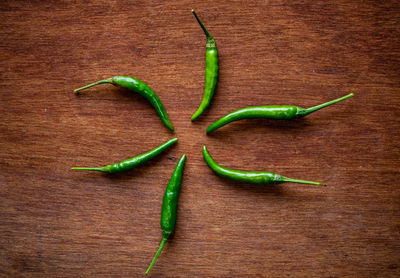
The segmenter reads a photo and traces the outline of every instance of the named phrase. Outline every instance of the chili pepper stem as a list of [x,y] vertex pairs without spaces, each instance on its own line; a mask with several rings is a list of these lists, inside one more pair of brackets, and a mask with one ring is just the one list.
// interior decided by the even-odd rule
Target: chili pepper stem
[[351,93],[347,95],[337,99],[321,104],[310,108],[304,109],[302,109],[298,111],[298,115],[299,117],[303,117],[309,114],[319,110],[326,107],[344,100],[354,96],[354,95],[355,94]]
[[208,38],[212,38],[211,34],[209,33],[199,18],[193,8],[192,10],[191,10],[197,21],[203,30],[205,34],[207,37]]
[[112,84],[112,78],[108,78],[110,79],[101,80],[90,84],[74,90],[75,93],[79,93],[79,91],[95,86],[99,84],[110,83]]
[[288,178],[286,177],[282,177],[282,181],[287,182],[297,183],[306,184],[318,185],[322,186],[326,186],[326,184],[321,183],[317,182],[301,180]]
[[70,169],[75,170],[83,170],[92,171],[96,171],[107,172],[102,168],[94,168],[78,167],[74,167]]
[[155,255],[150,265],[146,271],[145,274],[147,275],[150,271],[154,265],[157,260],[157,259],[161,252],[168,238],[169,237],[163,237],[158,250]]

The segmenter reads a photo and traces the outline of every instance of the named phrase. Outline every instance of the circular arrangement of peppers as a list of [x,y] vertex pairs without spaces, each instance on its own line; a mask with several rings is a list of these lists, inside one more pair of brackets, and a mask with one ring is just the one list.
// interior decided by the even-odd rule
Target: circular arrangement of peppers
[[[275,105],[246,107],[230,113],[214,122],[207,128],[206,133],[208,134],[223,126],[232,122],[244,119],[262,118],[278,120],[286,120],[300,118],[316,111],[353,96],[352,93],[340,98],[306,109],[300,107],[288,105]],[[162,230],[162,240],[158,249],[153,259],[145,273],[148,274],[151,269],[154,265],[168,238],[174,230],[176,221],[178,201],[184,166],[186,159],[185,153],[178,162],[175,168],[165,191],[162,204],[160,225]],[[203,156],[205,161],[212,170],[218,175],[237,181],[258,184],[275,184],[287,182],[317,185],[325,186],[325,184],[317,182],[288,178],[278,174],[263,171],[253,172],[229,169],[218,164],[211,156],[205,146],[203,146]],[[206,35],[206,56],[204,94],[200,105],[191,118],[192,121],[198,118],[207,108],[210,104],[213,97],[218,79],[219,67],[217,46],[213,38],[201,21],[194,10],[191,11]],[[174,128],[161,101],[151,88],[142,81],[132,77],[122,76],[115,76],[108,79],[98,81],[80,88],[74,90],[77,94],[82,90],[89,88],[96,85],[107,83],[127,89],[137,93],[147,99],[152,105],[158,114],[163,123],[169,130],[174,131]],[[147,152],[123,161],[101,167],[74,167],[73,170],[81,170],[98,171],[113,174],[128,171],[142,164],[160,154],[178,141],[178,138],[174,138]]]

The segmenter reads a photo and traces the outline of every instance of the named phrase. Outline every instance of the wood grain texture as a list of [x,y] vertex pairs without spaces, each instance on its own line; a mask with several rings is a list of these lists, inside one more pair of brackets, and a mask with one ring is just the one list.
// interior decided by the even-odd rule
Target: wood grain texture
[[[0,277],[142,277],[154,254],[161,238],[159,219],[163,192],[178,158],[184,153],[188,155],[181,192],[176,233],[166,245],[150,276],[155,277],[400,277],[400,190],[399,185],[400,147],[400,6],[397,1],[204,1],[200,4],[189,1],[2,1],[0,8],[0,115]],[[250,120],[233,123],[206,137],[205,129],[211,122],[233,110],[250,105],[290,104],[308,107],[351,93],[355,93],[355,97],[297,121]],[[203,161],[200,148],[205,144],[217,162],[227,167],[246,170],[269,170],[289,177],[327,182],[326,188],[303,185],[258,186],[233,182],[216,176]],[[193,124],[189,121],[203,95],[205,37],[191,13],[190,8],[195,9],[217,42],[220,55],[220,80],[211,108]],[[98,86],[75,96],[72,89],[115,75],[131,75],[144,81],[160,96],[176,129],[174,135],[165,128],[149,103],[139,96],[109,85]],[[179,143],[159,157],[128,173],[112,176],[91,172],[72,172],[71,166],[100,166],[142,153],[175,136],[179,138]]]

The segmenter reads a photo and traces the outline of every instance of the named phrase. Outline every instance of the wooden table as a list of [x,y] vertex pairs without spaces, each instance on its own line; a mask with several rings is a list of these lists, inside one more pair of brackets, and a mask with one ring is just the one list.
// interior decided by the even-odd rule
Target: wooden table
[[[400,138],[400,6],[397,1],[208,1],[196,5],[189,1],[21,1],[4,1],[0,6],[0,99],[0,224],[0,277],[142,277],[158,247],[161,237],[159,221],[163,192],[178,159],[185,152],[188,157],[183,180],[175,236],[169,240],[151,273],[150,277],[400,277],[400,190],[399,186]],[[302,120],[289,121],[247,120],[230,124],[206,137],[205,130],[210,123],[229,112],[246,106],[276,104],[289,104],[308,107],[351,93],[356,94],[353,98],[320,111]],[[200,151],[205,144],[215,160],[226,167],[245,170],[269,170],[289,177],[327,182],[328,186],[322,187],[287,183],[277,186],[259,186],[234,182],[215,175],[204,162]],[[205,37],[190,11],[195,9],[217,42],[220,55],[220,77],[217,90],[210,109],[193,124],[189,118],[199,105],[203,93]],[[165,128],[150,104],[141,97],[110,85],[102,85],[75,96],[73,89],[113,75],[131,75],[144,81],[160,96],[176,129],[173,134]],[[180,138],[178,144],[157,158],[130,172],[113,176],[94,172],[73,172],[71,166],[100,166],[134,156],[151,149],[174,137]]]

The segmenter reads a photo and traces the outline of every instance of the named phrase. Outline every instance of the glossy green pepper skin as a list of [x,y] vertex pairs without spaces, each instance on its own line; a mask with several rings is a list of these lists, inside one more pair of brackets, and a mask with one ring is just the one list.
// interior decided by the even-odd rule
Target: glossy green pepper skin
[[164,194],[161,212],[161,217],[160,224],[162,231],[163,236],[169,237],[175,228],[176,219],[177,217],[177,208],[180,189],[182,181],[183,170],[186,159],[186,155],[183,155],[178,162],[174,171],[167,186]]
[[152,150],[145,153],[129,159],[113,164],[107,165],[103,167],[94,168],[92,167],[88,168],[84,167],[75,167],[71,169],[75,170],[81,170],[98,171],[108,173],[116,173],[125,172],[130,170],[146,162],[162,153],[165,150],[177,142],[179,138],[175,138],[168,141]]
[[99,84],[109,83],[119,87],[121,87],[135,92],[147,99],[152,105],[158,114],[165,126],[172,131],[174,131],[174,128],[172,124],[169,119],[165,109],[160,99],[148,85],[138,79],[132,77],[124,76],[115,76],[108,79],[98,81],[80,88],[74,90],[75,94],[82,90],[86,89]]
[[218,164],[210,155],[207,150],[206,146],[203,146],[203,156],[205,160],[208,165],[217,175],[237,181],[250,183],[257,184],[276,184],[288,182],[317,185],[326,185],[318,182],[301,180],[288,178],[274,173],[261,171],[257,172],[249,172],[229,169],[222,166]]
[[182,181],[183,170],[186,159],[186,155],[183,155],[178,162],[167,186],[164,194],[161,212],[161,218],[160,223],[162,231],[162,240],[160,244],[159,248],[146,272],[147,275],[154,265],[164,246],[167,240],[175,228],[176,221],[177,215],[177,210],[179,194]]
[[204,26],[197,15],[193,9],[192,12],[203,30],[206,36],[207,41],[206,42],[206,54],[205,77],[204,94],[201,103],[196,112],[192,115],[191,120],[193,121],[201,115],[207,108],[210,104],[215,92],[215,89],[217,84],[219,71],[218,52],[216,44],[213,38]]
[[207,128],[206,132],[207,134],[231,122],[232,122],[244,119],[262,118],[278,120],[286,120],[298,118],[301,118],[309,114],[326,107],[351,97],[354,95],[349,93],[348,95],[313,107],[306,109],[297,106],[281,105],[260,106],[248,107],[237,110],[219,119],[213,123]]

